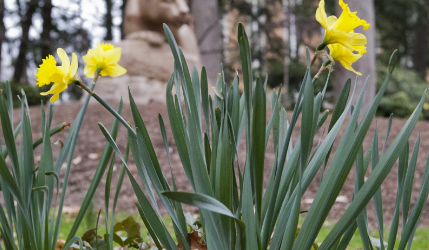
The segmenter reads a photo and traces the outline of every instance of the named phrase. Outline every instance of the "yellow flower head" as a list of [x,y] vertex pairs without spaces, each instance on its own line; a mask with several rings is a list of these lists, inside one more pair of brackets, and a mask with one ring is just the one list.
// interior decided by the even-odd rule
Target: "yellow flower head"
[[362,55],[361,53],[356,54],[352,52],[354,51],[338,43],[328,45],[330,52],[330,56],[336,61],[340,62],[340,63],[344,68],[353,72],[357,74],[358,75],[363,75],[360,73],[353,69],[351,65],[363,56]]
[[360,51],[365,50],[365,45],[367,42],[366,37],[362,34],[358,33],[354,33],[354,29],[360,26],[365,30],[369,28],[370,24],[365,21],[360,19],[357,15],[357,12],[351,12],[351,11],[347,4],[344,3],[343,0],[339,0],[339,5],[342,7],[343,11],[339,18],[335,16],[329,16],[328,18],[325,9],[325,4],[324,0],[319,1],[319,6],[316,12],[316,19],[325,29],[325,35],[323,43],[325,45],[339,43],[348,48],[353,50]]
[[84,74],[90,78],[94,78],[96,70],[100,70],[100,76],[106,76],[117,77],[124,74],[128,71],[118,64],[121,57],[121,48],[116,48],[110,44],[102,44],[98,43],[96,49],[89,49],[87,54],[83,58],[86,65],[84,69]]
[[68,85],[74,82],[74,77],[77,72],[78,66],[78,62],[76,54],[72,53],[72,59],[71,63],[68,56],[64,50],[58,47],[57,53],[62,63],[62,66],[57,66],[55,58],[51,55],[47,56],[47,58],[43,60],[43,63],[39,66],[38,70],[38,74],[34,75],[37,77],[37,84],[40,88],[45,85],[48,85],[53,82],[54,83],[50,90],[46,92],[41,93],[41,95],[45,95],[54,94],[49,101],[53,102],[57,101],[60,93],[67,89]]

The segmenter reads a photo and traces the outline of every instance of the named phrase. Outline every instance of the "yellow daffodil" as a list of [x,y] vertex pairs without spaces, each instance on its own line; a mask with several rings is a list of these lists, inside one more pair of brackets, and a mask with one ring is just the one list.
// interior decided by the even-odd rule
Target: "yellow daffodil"
[[61,67],[57,65],[55,58],[51,55],[47,56],[39,67],[38,70],[38,74],[34,75],[37,77],[37,84],[40,88],[45,85],[48,85],[53,82],[54,83],[50,90],[46,92],[41,93],[41,95],[45,95],[54,94],[49,101],[53,102],[57,101],[61,92],[67,89],[68,85],[75,81],[74,76],[76,75],[78,67],[78,62],[76,54],[72,53],[72,59],[71,63],[67,54],[62,48],[57,49],[57,53],[62,63]]
[[354,33],[354,29],[360,26],[365,30],[369,28],[370,24],[365,21],[361,19],[357,16],[357,12],[351,12],[347,4],[344,3],[343,0],[339,0],[339,5],[342,7],[343,11],[339,18],[335,16],[327,16],[325,9],[325,4],[324,0],[319,1],[319,6],[316,12],[316,19],[325,29],[325,34],[321,50],[327,45],[332,44],[339,43],[348,48],[353,50],[360,51],[365,50],[365,45],[367,41],[366,37],[360,33]]
[[330,51],[330,55],[334,61],[338,61],[344,68],[353,72],[357,74],[358,75],[363,75],[360,73],[353,69],[351,65],[363,56],[362,55],[361,53],[353,53],[353,50],[349,49],[338,43],[335,44],[332,44],[328,45],[328,47]]
[[96,48],[88,50],[88,52],[83,58],[86,65],[84,69],[84,74],[90,78],[94,78],[96,70],[99,70],[101,76],[106,76],[117,77],[124,74],[128,71],[118,64],[121,57],[121,48],[116,48],[110,44],[102,44],[98,43]]

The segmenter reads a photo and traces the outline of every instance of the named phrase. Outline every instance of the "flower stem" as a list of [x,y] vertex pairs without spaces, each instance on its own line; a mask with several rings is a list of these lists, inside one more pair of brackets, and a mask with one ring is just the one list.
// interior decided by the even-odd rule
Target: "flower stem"
[[115,110],[101,98],[96,94],[95,93],[91,93],[92,97],[96,100],[104,107],[113,115],[135,136],[137,135],[136,133],[127,121],[119,114],[118,114],[116,110]]
[[[75,83],[89,94],[96,100],[112,114],[135,136],[137,135],[128,122],[114,109],[108,104],[100,97],[94,92],[84,84],[79,75],[77,75],[78,77],[77,81]],[[95,85],[100,76],[100,70],[96,70],[92,85]]]

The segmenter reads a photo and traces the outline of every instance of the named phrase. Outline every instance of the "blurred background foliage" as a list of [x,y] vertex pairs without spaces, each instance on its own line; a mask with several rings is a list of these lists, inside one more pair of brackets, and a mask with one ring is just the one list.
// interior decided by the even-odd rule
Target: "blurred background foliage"
[[[322,39],[323,31],[313,16],[320,0],[188,0],[193,22],[204,65],[218,65],[223,64],[226,75],[232,77],[236,69],[240,69],[238,48],[235,41],[237,22],[246,23],[254,59],[253,64],[256,74],[264,76],[269,75],[268,85],[274,89],[282,84],[288,91],[292,101],[305,71],[305,46],[314,49]],[[103,40],[112,40],[117,41],[123,38],[123,21],[125,0],[0,0],[0,42],[2,46],[0,53],[1,64],[0,71],[1,81],[10,80],[25,88],[35,83],[34,74],[42,59],[59,47],[83,55],[88,48]],[[384,68],[389,56],[394,49],[398,49],[399,65],[380,108],[379,115],[387,116],[394,112],[396,117],[407,117],[416,104],[417,96],[427,87],[429,62],[429,0],[365,0],[365,11],[375,12],[375,37],[367,38],[376,44],[376,54],[365,54],[366,60],[375,60],[377,80],[383,78],[385,73]],[[64,102],[80,99],[81,92],[74,87],[62,96]],[[329,14],[338,14],[337,0],[326,0],[326,9]],[[335,85],[342,84],[335,82],[335,71],[331,78],[328,90],[333,103],[335,98]],[[34,104],[40,103],[37,91],[27,91],[29,100],[35,98]],[[209,77],[216,77],[217,68],[209,69]],[[350,4],[357,0],[347,0]],[[422,117],[429,119],[429,114]]]

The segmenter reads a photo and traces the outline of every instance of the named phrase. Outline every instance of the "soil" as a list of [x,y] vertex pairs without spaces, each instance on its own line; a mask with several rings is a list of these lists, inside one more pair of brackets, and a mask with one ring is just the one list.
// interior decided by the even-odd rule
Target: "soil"
[[[66,203],[67,209],[73,213],[80,205],[96,170],[99,158],[105,144],[105,139],[98,127],[98,122],[103,123],[108,129],[112,125],[113,116],[97,103],[91,103],[84,119],[73,159],[69,184],[67,190]],[[158,112],[163,116],[166,125],[174,176],[178,189],[182,191],[191,191],[185,174],[182,169],[180,161],[169,126],[166,107],[164,103],[153,102],[145,105],[138,105],[142,114],[164,174],[171,185],[170,167],[158,123]],[[413,207],[418,196],[429,149],[429,122],[419,121],[410,138],[410,153],[420,129],[421,135],[421,141],[411,201]],[[383,207],[385,224],[390,223],[394,212],[397,187],[397,179],[398,169],[396,163],[382,185]],[[353,196],[354,184],[354,171],[353,168],[329,216],[331,220],[338,220],[350,203]],[[81,103],[55,106],[55,112],[52,127],[64,122],[72,122],[81,107]],[[117,210],[132,213],[138,212],[134,206],[135,197],[129,181],[126,177],[122,188]],[[368,148],[374,132],[376,122],[378,122],[379,133],[380,151],[388,121],[387,118],[377,117],[374,121],[364,142],[364,149]],[[302,209],[308,209],[318,189],[320,172],[309,187],[302,200]],[[40,117],[41,107],[31,107],[31,113],[34,139],[38,139],[41,135]],[[96,210],[104,208],[105,176],[98,188],[93,200]],[[389,146],[407,120],[401,119],[394,119],[387,145]],[[272,142],[270,142],[267,150],[265,163],[266,167],[265,174],[265,181],[267,181],[274,156]],[[123,153],[125,149],[127,136],[125,128],[121,125],[117,141]],[[368,215],[370,224],[373,229],[377,225],[372,200],[368,206]],[[111,193],[113,197],[116,187],[116,181],[119,174],[121,163],[117,161],[115,167]],[[429,225],[429,205],[426,206],[420,222],[425,225]],[[63,132],[52,137],[52,142],[65,139],[69,128]],[[130,107],[125,104],[123,114],[125,119],[132,121]],[[137,169],[131,157],[129,165],[137,180],[139,178]],[[301,123],[299,119],[292,137],[295,144]],[[315,138],[314,147],[319,140],[323,130],[322,128]],[[40,146],[36,151],[36,161],[40,161]],[[61,144],[52,144],[57,155]],[[19,119],[20,111],[15,109],[15,122]],[[185,207],[189,212],[198,212],[197,208]],[[242,146],[239,152],[239,156],[245,156],[245,150]],[[341,138],[345,128],[344,125],[337,138]],[[61,181],[64,175],[65,163],[61,171]],[[334,145],[333,153],[335,152],[339,139]],[[329,117],[324,126],[325,128],[329,123]],[[111,103],[115,108],[118,104]]]

